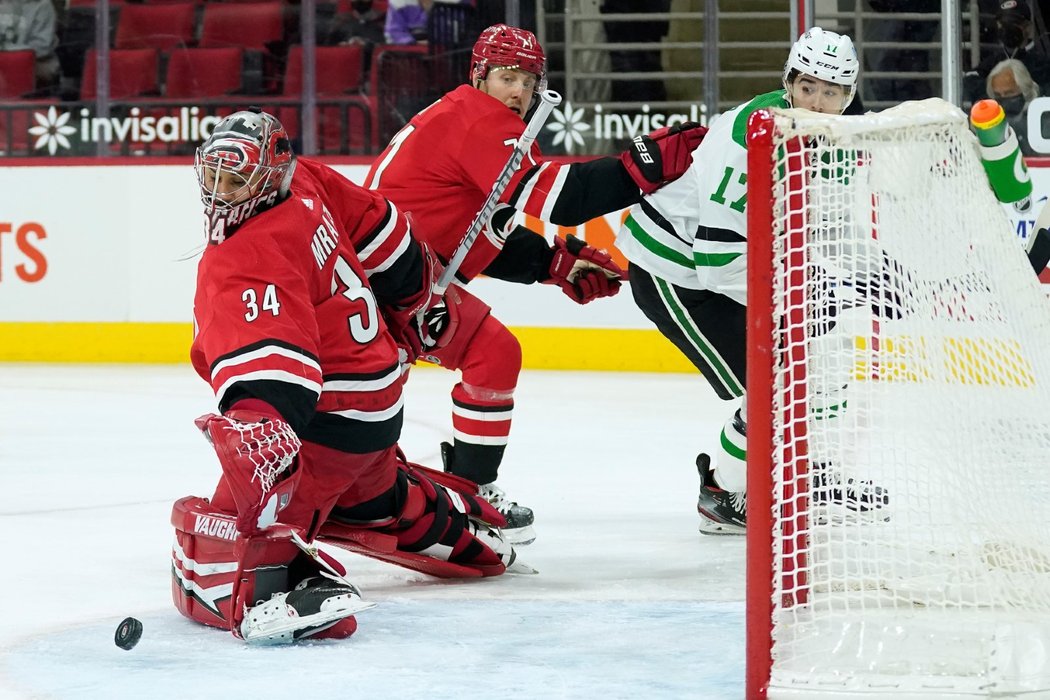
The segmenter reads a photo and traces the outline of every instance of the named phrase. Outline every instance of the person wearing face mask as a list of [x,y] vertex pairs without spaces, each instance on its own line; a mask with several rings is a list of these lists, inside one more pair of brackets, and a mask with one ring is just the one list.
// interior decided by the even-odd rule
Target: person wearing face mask
[[1045,42],[1037,40],[1031,9],[1028,0],[1000,0],[996,13],[995,35],[999,45],[997,49],[983,59],[977,67],[964,75],[964,85],[967,101],[972,103],[984,97],[987,78],[995,66],[1006,59],[1014,59],[1023,64],[1043,94],[1050,94],[1050,57],[1043,47]]
[[1016,59],[1007,59],[998,63],[991,71],[986,82],[987,97],[995,100],[1002,106],[1008,122],[1017,136],[1022,154],[1026,156],[1037,155],[1029,144],[1027,133],[1027,105],[1039,95],[1040,91],[1025,65]]

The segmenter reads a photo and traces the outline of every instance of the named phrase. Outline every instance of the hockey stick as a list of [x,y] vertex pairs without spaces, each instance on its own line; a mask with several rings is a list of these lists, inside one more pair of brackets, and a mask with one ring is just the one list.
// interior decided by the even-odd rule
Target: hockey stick
[[461,242],[434,287],[433,292],[438,296],[443,295],[485,225],[493,213],[504,191],[537,137],[552,110],[562,102],[561,94],[551,90],[545,90],[538,95],[540,100],[535,112],[515,145],[511,155],[495,182],[481,209],[477,212]]

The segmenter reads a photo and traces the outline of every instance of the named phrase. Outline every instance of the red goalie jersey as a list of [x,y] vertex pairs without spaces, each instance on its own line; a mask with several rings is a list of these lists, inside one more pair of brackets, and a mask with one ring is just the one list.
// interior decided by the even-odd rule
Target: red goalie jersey
[[403,421],[399,353],[377,309],[377,295],[396,300],[419,285],[421,260],[419,247],[411,241],[406,219],[379,194],[359,188],[322,164],[299,158],[288,199],[249,217],[240,226],[213,237],[200,262],[194,308],[196,334],[190,355],[195,369],[215,390],[221,412],[242,398],[258,397],[278,409],[302,439],[360,454],[385,449],[396,442]]

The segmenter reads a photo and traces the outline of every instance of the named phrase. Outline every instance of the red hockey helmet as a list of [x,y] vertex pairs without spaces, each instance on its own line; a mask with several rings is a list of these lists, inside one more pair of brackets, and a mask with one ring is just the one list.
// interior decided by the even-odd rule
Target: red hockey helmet
[[546,61],[544,52],[533,32],[503,24],[498,24],[489,27],[482,32],[474,46],[469,79],[471,83],[485,80],[490,69],[495,67],[516,68],[534,74],[537,79],[536,93],[542,92],[546,87]]
[[[238,111],[223,119],[214,127],[210,136],[196,151],[195,165],[202,201],[210,211],[225,210],[268,195],[276,189],[280,191],[280,198],[286,195],[291,183],[294,159],[287,132],[277,118],[256,108]],[[219,192],[220,174],[233,173],[243,185],[233,192]]]

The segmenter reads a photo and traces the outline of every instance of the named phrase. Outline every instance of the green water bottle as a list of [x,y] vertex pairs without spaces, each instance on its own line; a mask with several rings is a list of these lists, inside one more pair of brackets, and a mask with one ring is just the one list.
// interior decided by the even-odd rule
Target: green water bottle
[[1022,157],[1016,135],[1006,121],[1004,111],[997,101],[988,98],[974,104],[970,113],[971,126],[979,141],[982,162],[991,186],[999,201],[1013,205],[1018,212],[1025,213],[1030,209],[1033,187],[1030,175]]

